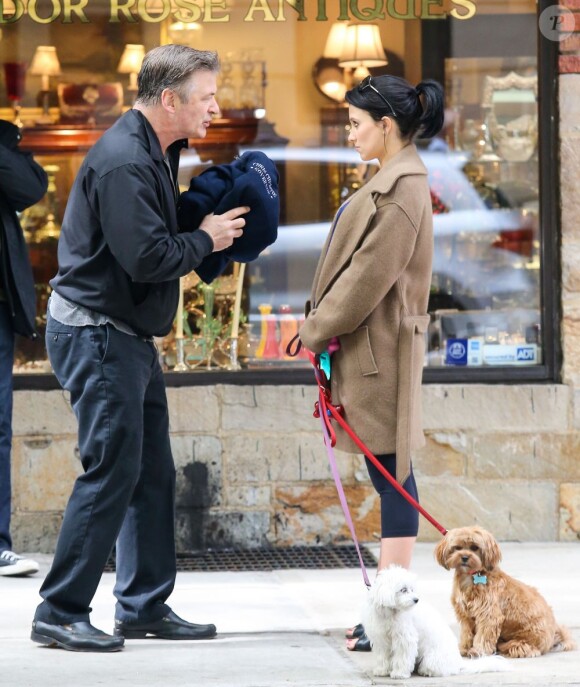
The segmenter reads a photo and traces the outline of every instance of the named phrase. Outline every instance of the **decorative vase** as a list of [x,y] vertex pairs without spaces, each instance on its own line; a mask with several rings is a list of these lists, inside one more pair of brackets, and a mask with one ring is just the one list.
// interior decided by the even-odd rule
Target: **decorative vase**
[[14,114],[13,123],[21,129],[23,125],[20,115],[21,108],[20,103],[25,93],[25,81],[27,64],[24,62],[5,62],[3,66],[4,68],[6,91],[8,100],[11,102]]
[[280,346],[277,337],[277,332],[276,321],[273,315],[268,315],[266,323],[266,340],[262,358],[267,359],[279,359],[281,356]]
[[270,314],[272,310],[272,306],[268,304],[261,304],[257,307],[261,315],[261,325],[260,340],[256,352],[256,358],[262,358],[263,356],[265,347],[267,339],[267,318]]

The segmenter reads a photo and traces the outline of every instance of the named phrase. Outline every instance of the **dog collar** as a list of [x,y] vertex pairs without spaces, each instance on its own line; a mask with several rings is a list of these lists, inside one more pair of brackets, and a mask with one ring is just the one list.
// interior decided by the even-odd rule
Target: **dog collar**
[[487,584],[487,577],[488,576],[480,574],[478,571],[474,571],[470,573],[472,576],[474,586],[478,584],[485,585]]

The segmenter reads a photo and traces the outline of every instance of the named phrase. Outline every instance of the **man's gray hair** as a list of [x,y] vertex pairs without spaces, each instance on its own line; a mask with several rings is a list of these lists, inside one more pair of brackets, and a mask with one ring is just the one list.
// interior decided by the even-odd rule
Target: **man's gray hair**
[[193,73],[204,70],[214,72],[219,72],[219,60],[216,52],[197,50],[183,45],[171,44],[158,47],[151,50],[144,57],[140,71],[137,78],[138,86],[137,102],[143,105],[155,105],[160,103],[162,93],[164,89],[169,88],[175,91],[182,102],[186,102],[189,98],[188,79]]

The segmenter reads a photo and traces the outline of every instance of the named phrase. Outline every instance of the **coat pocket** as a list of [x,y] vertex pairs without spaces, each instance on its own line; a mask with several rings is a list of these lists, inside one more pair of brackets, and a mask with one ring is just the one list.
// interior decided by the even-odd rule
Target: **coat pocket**
[[366,376],[378,374],[378,369],[373,355],[371,346],[368,326],[362,326],[353,332],[352,336],[354,340],[354,344],[358,365],[362,376]]

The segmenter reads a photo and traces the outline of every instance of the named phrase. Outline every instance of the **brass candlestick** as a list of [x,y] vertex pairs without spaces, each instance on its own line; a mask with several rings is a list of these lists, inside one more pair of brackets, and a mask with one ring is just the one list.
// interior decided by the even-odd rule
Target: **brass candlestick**
[[176,338],[176,358],[177,362],[173,370],[179,372],[187,371],[187,367],[185,363],[184,348],[184,338]]

